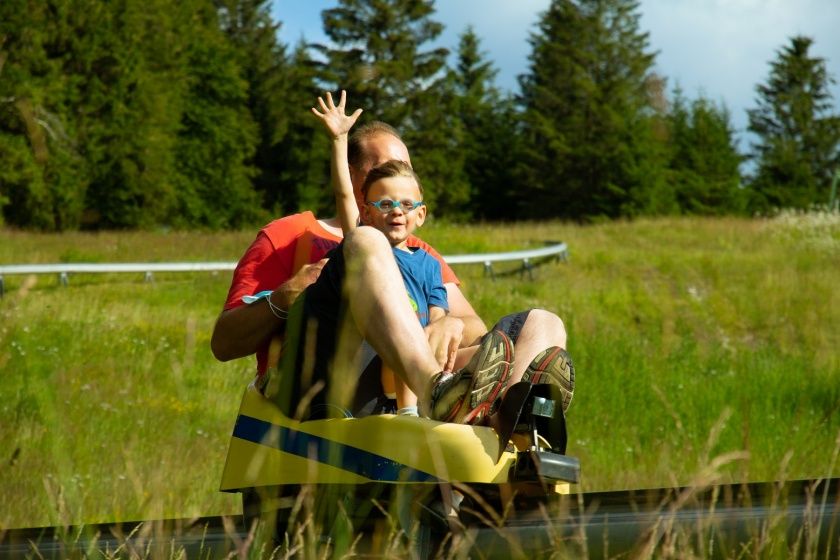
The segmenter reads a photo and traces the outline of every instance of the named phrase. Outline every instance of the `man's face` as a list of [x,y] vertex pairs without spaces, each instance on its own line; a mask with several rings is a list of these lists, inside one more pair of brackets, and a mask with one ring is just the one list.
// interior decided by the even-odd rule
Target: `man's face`
[[404,161],[411,164],[407,148],[403,142],[390,134],[384,133],[379,133],[365,139],[362,144],[363,159],[360,167],[350,167],[351,180],[357,204],[361,210],[364,206],[364,200],[361,189],[367,175],[371,169],[388,161],[393,160]]

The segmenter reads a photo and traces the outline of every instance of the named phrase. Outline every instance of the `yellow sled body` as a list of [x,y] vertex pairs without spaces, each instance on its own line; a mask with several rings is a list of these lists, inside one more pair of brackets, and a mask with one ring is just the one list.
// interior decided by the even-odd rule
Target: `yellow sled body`
[[355,484],[373,482],[427,484],[458,482],[498,484],[508,482],[516,460],[516,453],[501,448],[499,436],[492,428],[439,422],[422,418],[391,415],[300,421],[289,419],[252,384],[245,391],[235,425],[221,482],[221,491],[234,491],[249,488],[290,484]]

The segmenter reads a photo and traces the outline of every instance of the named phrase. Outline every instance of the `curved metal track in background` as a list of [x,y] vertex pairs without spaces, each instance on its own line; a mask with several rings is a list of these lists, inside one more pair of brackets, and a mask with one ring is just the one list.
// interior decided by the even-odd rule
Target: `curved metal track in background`
[[[234,271],[237,262],[161,262],[157,263],[76,263],[0,265],[0,298],[5,293],[4,275],[29,275],[52,274],[58,275],[59,281],[62,285],[68,285],[70,274],[135,273],[142,273],[147,281],[152,280],[154,272],[215,272]],[[480,254],[470,254],[442,256],[448,264],[483,264],[486,273],[493,274],[492,264],[496,262],[522,261],[523,269],[530,273],[533,260],[547,258],[566,260],[568,256],[568,246],[563,242],[536,249]]]

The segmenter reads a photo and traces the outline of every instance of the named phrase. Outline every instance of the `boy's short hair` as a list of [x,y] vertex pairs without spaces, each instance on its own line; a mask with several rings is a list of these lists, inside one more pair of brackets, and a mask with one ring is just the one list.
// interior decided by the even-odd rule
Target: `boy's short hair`
[[362,187],[362,194],[366,200],[371,185],[377,181],[387,178],[396,177],[410,177],[414,179],[417,185],[421,195],[423,195],[423,187],[418,176],[412,167],[406,162],[399,160],[390,160],[370,170]]
[[362,162],[364,155],[362,147],[363,142],[367,139],[378,134],[387,134],[392,136],[401,142],[403,141],[397,130],[387,123],[380,121],[373,121],[355,128],[348,138],[348,162],[350,166],[357,169],[361,167]]

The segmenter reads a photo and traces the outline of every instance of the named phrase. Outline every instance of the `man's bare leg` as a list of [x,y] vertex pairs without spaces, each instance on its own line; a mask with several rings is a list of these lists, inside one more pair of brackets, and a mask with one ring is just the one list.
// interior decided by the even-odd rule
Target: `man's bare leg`
[[[566,350],[567,337],[564,324],[558,316],[548,311],[541,309],[530,310],[520,331],[515,345],[516,359],[511,377],[511,385],[519,382],[535,358],[545,350],[557,347]],[[513,434],[512,441],[519,450],[525,450],[532,444],[530,436],[523,434]],[[568,389],[569,385],[561,382],[560,386]],[[559,380],[554,380],[553,383],[557,384]]]
[[[567,340],[565,327],[561,319],[557,315],[542,309],[530,310],[514,344],[516,359],[513,366],[510,385],[520,381],[529,364],[543,350],[555,346],[565,349]],[[456,370],[462,367],[471,359],[478,347],[476,344],[458,350],[454,369]]]
[[566,349],[567,337],[563,322],[557,315],[542,309],[531,309],[515,343],[515,352],[516,358],[513,368],[510,385],[520,381],[527,367],[539,352],[553,346]]
[[344,253],[346,264],[345,293],[356,327],[386,364],[390,365],[396,374],[402,378],[417,396],[421,408],[433,418],[446,421],[473,423],[481,420],[494,406],[508,382],[513,354],[512,343],[506,335],[498,331],[487,334],[467,366],[455,373],[443,373],[425,334],[409,302],[405,287],[390,246],[382,233],[370,227],[358,227],[345,238]]
[[369,227],[359,227],[345,236],[344,249],[347,269],[346,286],[351,313],[359,330],[381,358],[394,369],[396,374],[403,378],[424,405],[429,403],[430,380],[440,369],[421,326],[409,302],[401,275],[392,254],[392,250],[383,233]]

